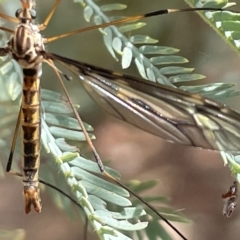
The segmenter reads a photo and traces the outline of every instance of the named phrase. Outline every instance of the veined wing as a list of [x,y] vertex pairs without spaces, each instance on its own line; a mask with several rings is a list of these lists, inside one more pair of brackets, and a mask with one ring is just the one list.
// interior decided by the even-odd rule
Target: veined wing
[[187,92],[147,81],[143,79],[133,77],[104,69],[56,55],[47,53],[46,56],[54,61],[63,65],[78,75],[83,82],[84,86],[88,92],[98,104],[111,114],[144,130],[169,141],[202,148],[217,150],[222,150],[236,152],[240,150],[240,114],[221,104],[209,99],[204,98],[196,94],[191,94]]

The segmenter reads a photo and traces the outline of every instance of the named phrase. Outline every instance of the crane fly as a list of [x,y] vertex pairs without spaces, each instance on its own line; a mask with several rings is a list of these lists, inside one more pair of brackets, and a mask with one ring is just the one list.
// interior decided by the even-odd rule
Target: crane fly
[[[41,212],[41,203],[38,185],[38,173],[40,161],[40,100],[39,93],[42,61],[52,66],[62,85],[68,100],[98,164],[101,172],[110,179],[124,188],[139,199],[151,209],[163,220],[169,225],[184,239],[187,239],[153,207],[134,193],[105,171],[100,158],[91,141],[75,108],[62,82],[59,70],[55,67],[54,62],[64,66],[79,76],[88,92],[103,108],[111,114],[149,132],[169,141],[202,148],[217,150],[238,151],[240,140],[240,115],[225,106],[195,94],[191,94],[186,92],[146,81],[142,79],[121,74],[63,57],[59,55],[46,52],[44,44],[65,37],[90,30],[140,19],[146,17],[156,16],[173,12],[202,11],[222,11],[222,9],[205,8],[185,9],[169,9],[161,10],[147,14],[135,16],[71,32],[50,38],[43,38],[39,32],[45,29],[61,0],[56,1],[44,23],[39,25],[34,25],[33,21],[36,17],[34,0],[21,0],[22,8],[16,11],[16,19],[2,14],[0,16],[18,24],[14,31],[1,27],[1,29],[13,34],[6,47],[0,49],[0,56],[10,55],[17,61],[22,68],[23,74],[23,82],[22,101],[15,132],[21,124],[23,143],[23,177],[25,208],[25,212],[29,214],[32,206],[36,212]],[[7,172],[11,171],[12,158],[15,139],[12,148],[7,167]]]

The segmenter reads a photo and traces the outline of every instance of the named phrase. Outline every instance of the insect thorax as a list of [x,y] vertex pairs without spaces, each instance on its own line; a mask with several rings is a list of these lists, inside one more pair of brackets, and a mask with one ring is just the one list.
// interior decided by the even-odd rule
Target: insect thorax
[[30,23],[31,24],[25,24],[23,23],[18,25],[16,29],[14,34],[8,43],[8,46],[13,58],[17,61],[22,68],[34,68],[41,64],[43,60],[42,52],[45,50],[42,37],[37,26]]

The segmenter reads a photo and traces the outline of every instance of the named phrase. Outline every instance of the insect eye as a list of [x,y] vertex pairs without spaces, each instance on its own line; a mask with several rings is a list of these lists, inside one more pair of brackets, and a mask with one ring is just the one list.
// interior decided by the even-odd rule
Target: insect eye
[[36,11],[31,9],[30,11],[29,11],[32,19],[36,19],[37,16]]
[[19,16],[22,12],[22,9],[18,9],[15,13],[16,18],[19,18]]

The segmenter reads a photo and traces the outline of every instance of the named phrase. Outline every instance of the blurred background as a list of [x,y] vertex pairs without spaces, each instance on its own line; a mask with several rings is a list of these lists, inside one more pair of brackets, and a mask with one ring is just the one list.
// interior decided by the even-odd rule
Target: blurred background
[[[122,122],[104,113],[87,95],[79,83],[75,81],[66,84],[74,102],[81,105],[80,112],[83,119],[94,127],[97,139],[94,143],[102,158],[110,161],[110,165],[121,173],[123,182],[134,178],[144,181],[152,179],[158,179],[159,183],[150,194],[155,195],[169,196],[171,200],[170,205],[184,214],[193,222],[189,224],[175,224],[189,239],[199,240],[226,239],[231,240],[238,239],[239,231],[240,211],[238,207],[230,219],[225,219],[222,215],[222,201],[221,196],[233,182],[229,169],[223,166],[222,160],[218,153],[169,143],[132,126]],[[204,74],[207,79],[201,80],[202,84],[212,82],[227,82],[236,84],[236,88],[240,88],[240,81],[239,56],[207,25],[203,21],[196,13],[179,13],[146,19],[147,26],[138,32],[142,34],[147,34],[154,38],[159,40],[159,45],[175,47],[181,50],[180,55],[187,58],[190,63],[183,66],[196,68],[196,73]],[[0,229],[13,229],[22,228],[26,230],[26,239],[50,239],[54,240],[77,239],[82,239],[82,230],[84,226],[80,218],[72,220],[56,207],[51,201],[50,197],[42,193],[43,212],[38,215],[34,213],[27,215],[23,212],[22,187],[21,180],[8,175],[0,181]],[[47,51],[109,69],[130,74],[139,77],[135,67],[123,71],[120,64],[114,60],[106,50],[101,36],[97,30],[74,36],[48,44]],[[60,5],[49,26],[44,32],[44,37],[53,36],[90,25],[85,22],[82,16],[82,9],[69,0],[62,0]],[[117,2],[127,3],[128,7],[123,13],[115,13],[121,15],[134,15],[167,8],[184,8],[188,6],[183,1],[175,0],[148,0],[126,1],[122,0]],[[48,67],[44,67],[44,73],[41,87],[61,91],[58,81],[50,81],[56,77]],[[1,12],[13,16],[20,5],[18,0],[6,0],[1,2],[0,8]],[[54,1],[37,1],[38,23],[43,22]],[[225,101],[233,108],[239,110],[239,96]],[[3,20],[5,26],[10,26],[7,21]],[[94,239],[94,232],[88,239]],[[111,1],[101,1],[106,4]],[[180,239],[174,235],[174,239]]]

